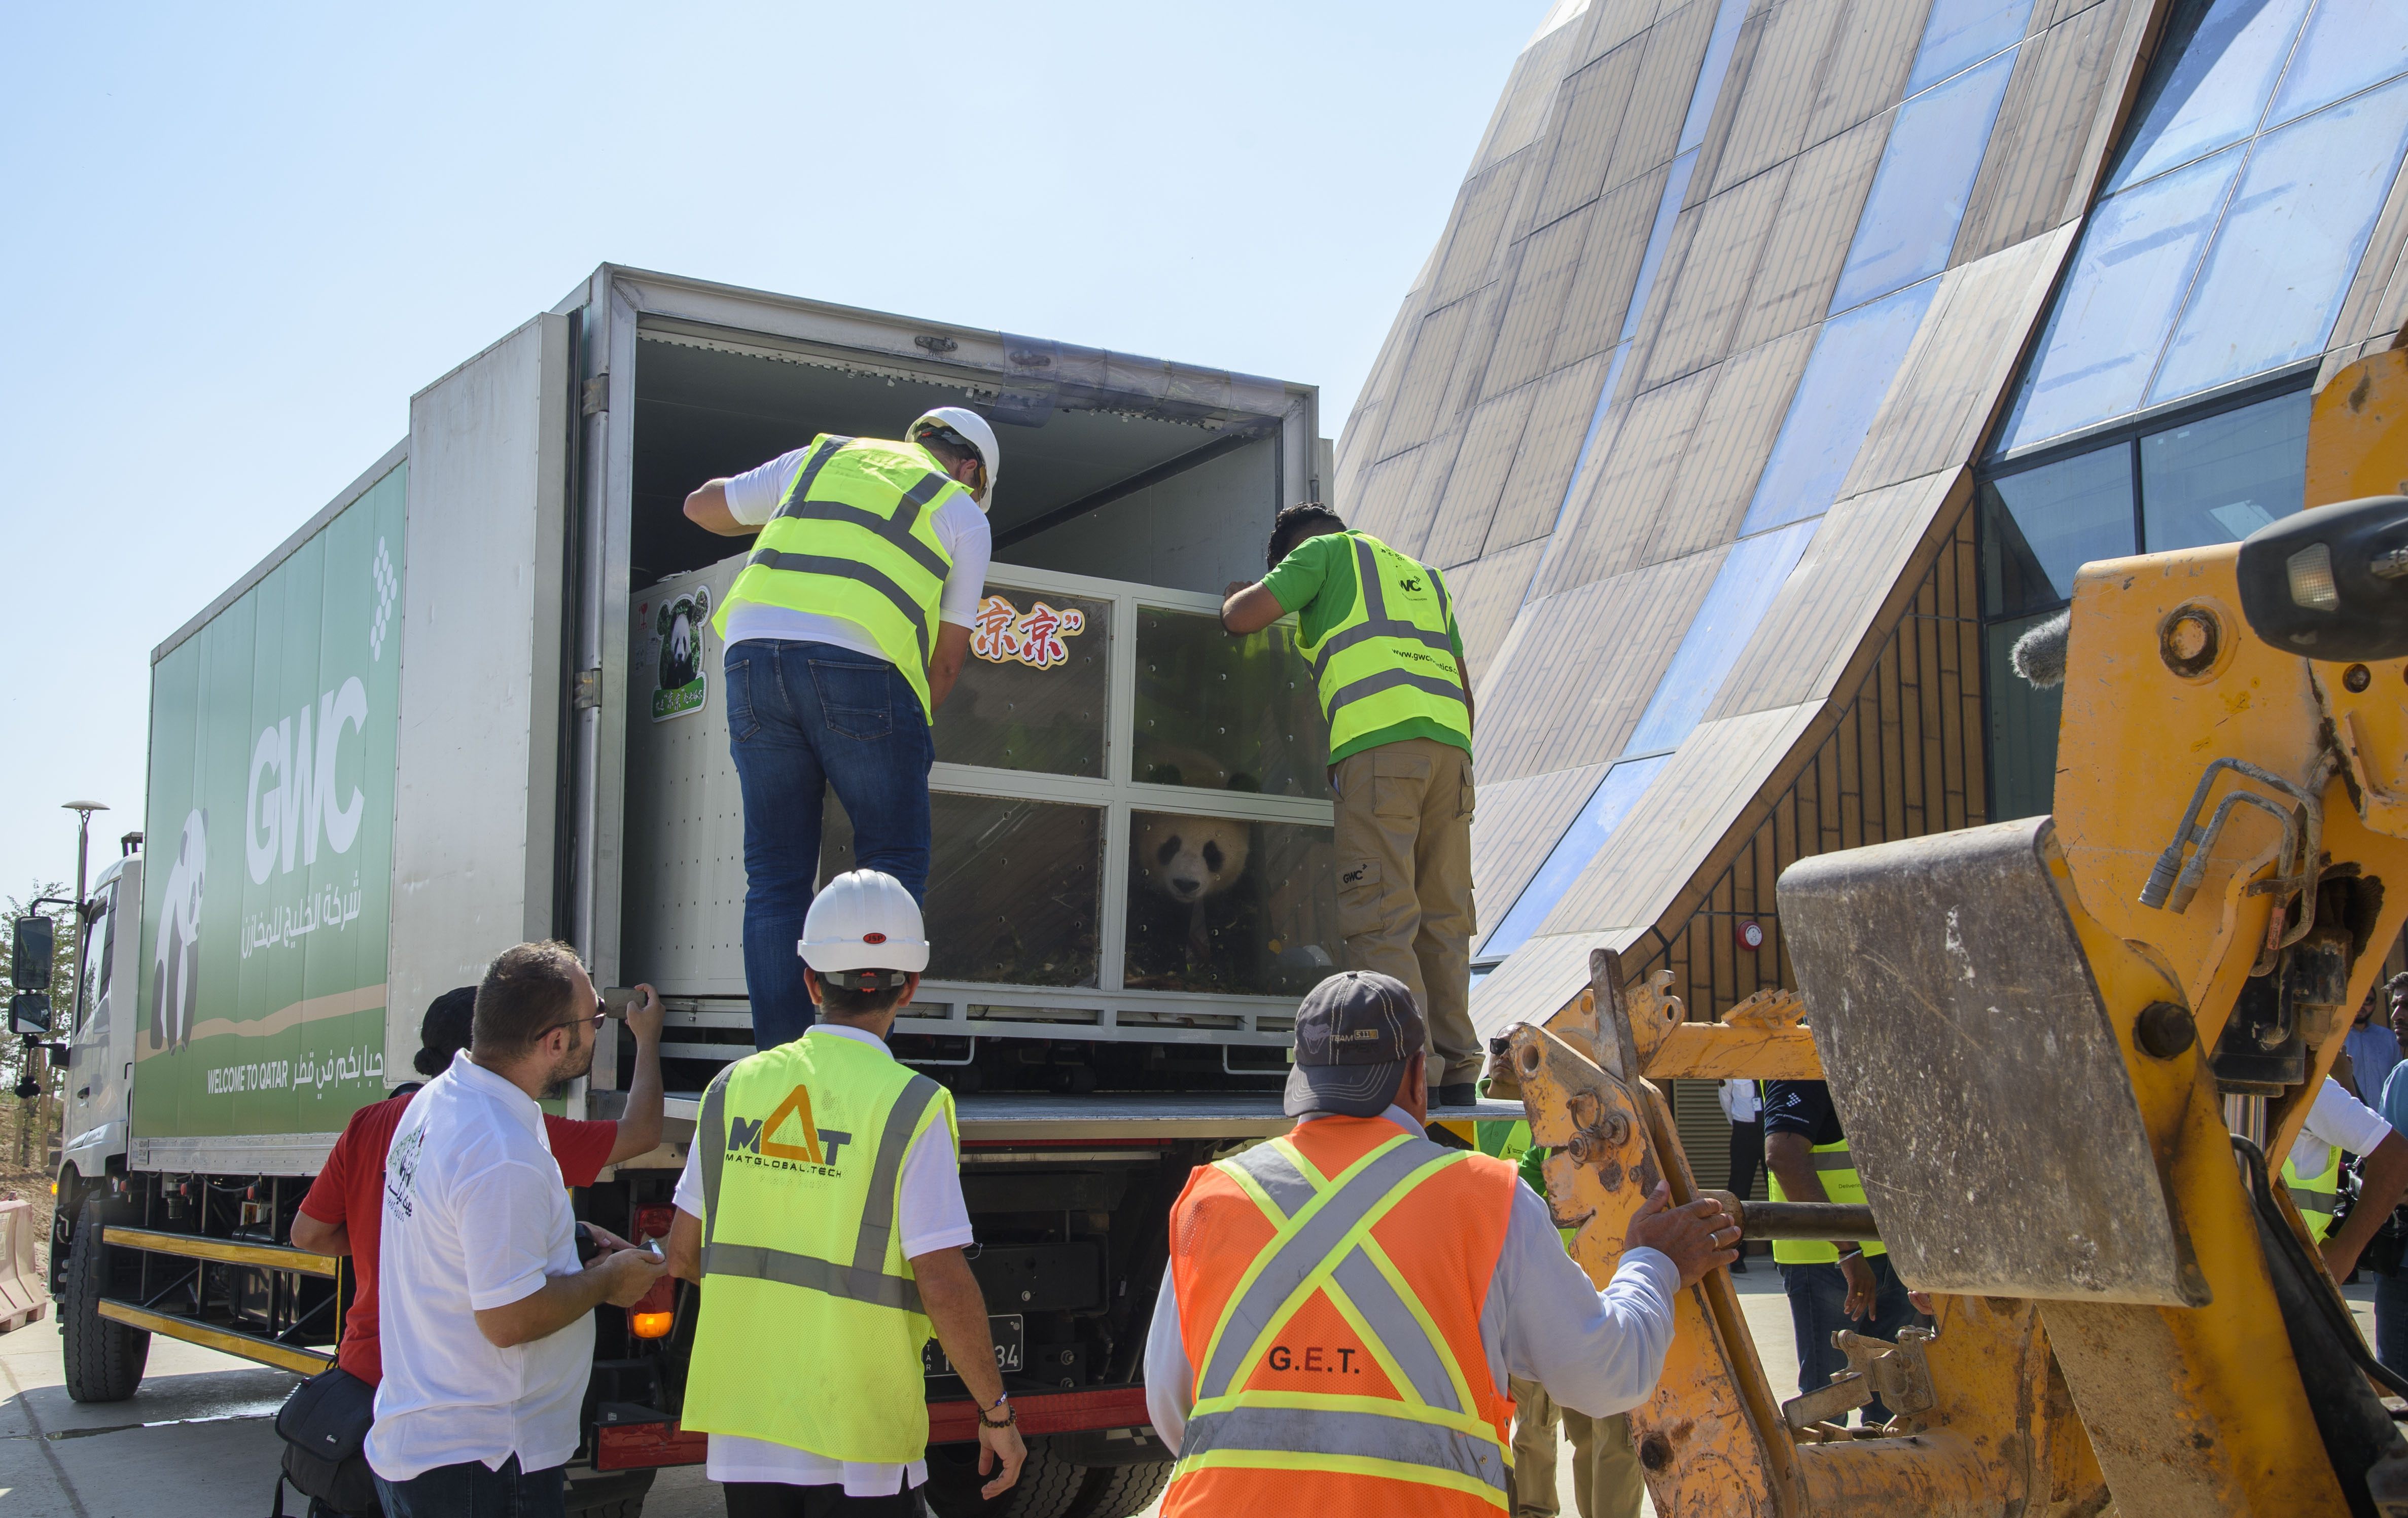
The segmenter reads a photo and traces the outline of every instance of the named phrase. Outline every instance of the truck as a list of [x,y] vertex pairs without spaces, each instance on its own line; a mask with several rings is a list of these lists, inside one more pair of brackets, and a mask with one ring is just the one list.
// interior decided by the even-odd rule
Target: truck
[[[1278,1101],[1299,995],[1341,961],[1323,728],[1292,623],[1237,640],[1216,620],[1224,584],[1253,578],[1275,510],[1321,496],[1330,467],[1312,386],[609,265],[411,398],[407,437],[153,652],[145,823],[83,901],[83,972],[47,1029],[67,1072],[50,1271],[70,1395],[86,1402],[132,1396],[156,1333],[307,1375],[329,1365],[353,1284],[350,1262],[292,1248],[291,1219],[348,1116],[409,1077],[423,1009],[512,942],[556,938],[577,948],[600,986],[655,985],[667,1006],[666,1141],[576,1195],[577,1213],[629,1237],[663,1236],[703,1086],[753,1046],[741,963],[742,828],[711,617],[743,559],[682,517],[684,493],[827,434],[892,437],[929,406],[968,403],[998,424],[1007,461],[989,509],[996,549],[967,671],[935,723],[929,973],[892,1047],[956,1094],[978,1273],[1031,1455],[1017,1488],[992,1505],[977,1498],[972,1405],[936,1349],[928,1360],[930,1499],[939,1513],[1107,1518],[1140,1511],[1168,1477],[1143,1405],[1142,1343],[1167,1256],[1166,1211],[1192,1167],[1285,1128]],[[658,1467],[701,1460],[704,1439],[678,1425],[697,1289],[681,1284],[632,1311],[603,1308],[570,1510],[632,1515]],[[609,1118],[623,1110],[633,1040],[614,1023],[565,1113]],[[851,826],[830,799],[823,874],[848,868]]]

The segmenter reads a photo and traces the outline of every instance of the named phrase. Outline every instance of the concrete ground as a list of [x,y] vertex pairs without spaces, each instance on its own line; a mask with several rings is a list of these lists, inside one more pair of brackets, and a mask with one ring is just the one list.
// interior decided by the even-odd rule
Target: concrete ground
[[[295,1377],[179,1342],[153,1338],[146,1380],[134,1398],[111,1405],[77,1405],[64,1395],[55,1325],[47,1320],[0,1337],[0,1512],[10,1518],[145,1518],[168,1512],[182,1518],[256,1518],[268,1511],[281,1450],[271,1421]],[[1761,1259],[1736,1282],[1763,1362],[1778,1396],[1795,1396],[1796,1353],[1779,1276]],[[646,1518],[714,1518],[724,1511],[716,1489],[696,1467],[663,1471],[646,1505]],[[2344,1289],[2371,1344],[2372,1332],[2371,1286]],[[1576,1513],[1567,1481],[1559,1503],[1565,1518]],[[1569,1478],[1569,1459],[1559,1462],[1559,1475]],[[307,1507],[288,1500],[288,1513]]]

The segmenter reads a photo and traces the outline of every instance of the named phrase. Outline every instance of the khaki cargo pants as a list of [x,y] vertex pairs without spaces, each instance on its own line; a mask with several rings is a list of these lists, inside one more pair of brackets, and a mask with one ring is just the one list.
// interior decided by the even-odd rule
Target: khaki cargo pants
[[1359,752],[1331,766],[1335,789],[1339,917],[1352,968],[1389,974],[1412,990],[1426,1022],[1429,1044],[1426,1079],[1431,1086],[1475,1081],[1484,1061],[1469,1015],[1469,942],[1475,929],[1469,834],[1474,800],[1472,757],[1461,749],[1428,738],[1409,738]]
[[1641,1518],[1645,1493],[1643,1477],[1629,1436],[1627,1413],[1598,1419],[1555,1405],[1541,1384],[1515,1378],[1508,1385],[1517,1408],[1512,1438],[1514,1464],[1510,1482],[1512,1518],[1560,1518],[1558,1454],[1563,1437],[1572,1443],[1571,1487],[1579,1518]]

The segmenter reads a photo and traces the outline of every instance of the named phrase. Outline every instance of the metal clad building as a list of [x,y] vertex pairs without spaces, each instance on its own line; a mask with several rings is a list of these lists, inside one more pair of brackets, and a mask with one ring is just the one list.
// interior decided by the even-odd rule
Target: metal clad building
[[2006,673],[2005,650],[2025,627],[2066,604],[2075,566],[2095,558],[2234,538],[2301,503],[2308,396],[2341,365],[2392,344],[2408,310],[2401,156],[2408,138],[2408,6],[2369,0],[1559,0],[1518,61],[1439,241],[1401,309],[1337,451],[1335,498],[1349,521],[1448,571],[1479,698],[1475,1018],[1485,1035],[1576,995],[1592,946],[1618,948],[1630,969],[1670,967],[1695,1017],[1787,979],[1771,886],[1798,856],[2047,809],[2057,706]]

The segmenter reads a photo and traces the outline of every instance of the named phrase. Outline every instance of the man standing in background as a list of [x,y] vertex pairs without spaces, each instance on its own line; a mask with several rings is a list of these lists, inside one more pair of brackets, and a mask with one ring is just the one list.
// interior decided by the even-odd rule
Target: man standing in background
[[1451,598],[1441,574],[1360,533],[1316,502],[1281,510],[1266,550],[1270,572],[1259,583],[1229,585],[1221,620],[1232,635],[1250,636],[1294,611],[1300,621],[1298,648],[1312,666],[1328,729],[1329,775],[1335,791],[1340,921],[1353,967],[1388,975],[1407,985],[1428,1028],[1429,1106],[1471,1104],[1483,1056],[1469,1013],[1469,938],[1475,928],[1469,836],[1473,805],[1472,701]]
[[[2391,985],[2379,984],[2372,988],[2358,1012],[2352,1027],[2344,1037],[2344,1053],[2333,1073],[2350,1094],[2371,1108],[2379,1103],[2391,1068],[2401,1060],[2401,1049],[2388,1019],[2399,999]],[[2407,972],[2393,981],[2408,981]]]
[[777,1048],[802,1035],[815,1017],[796,951],[818,874],[824,795],[832,786],[853,828],[855,867],[891,874],[922,901],[929,866],[931,723],[966,660],[992,547],[985,511],[999,467],[999,450],[988,422],[967,408],[940,407],[914,420],[902,441],[826,436],[737,477],[710,480],[686,497],[684,515],[710,532],[731,537],[759,535],[756,549],[724,598],[714,623],[724,643],[725,711],[745,817],[744,962],[757,1051]]
[[[1730,1127],[1728,1191],[1743,1202],[1751,1198],[1764,1158],[1764,1132],[1761,1120],[1761,1099],[1756,1081],[1733,1077],[1721,1081],[1717,1098]],[[1729,1267],[1733,1273],[1745,1273],[1746,1243],[1740,1244],[1740,1258]]]

